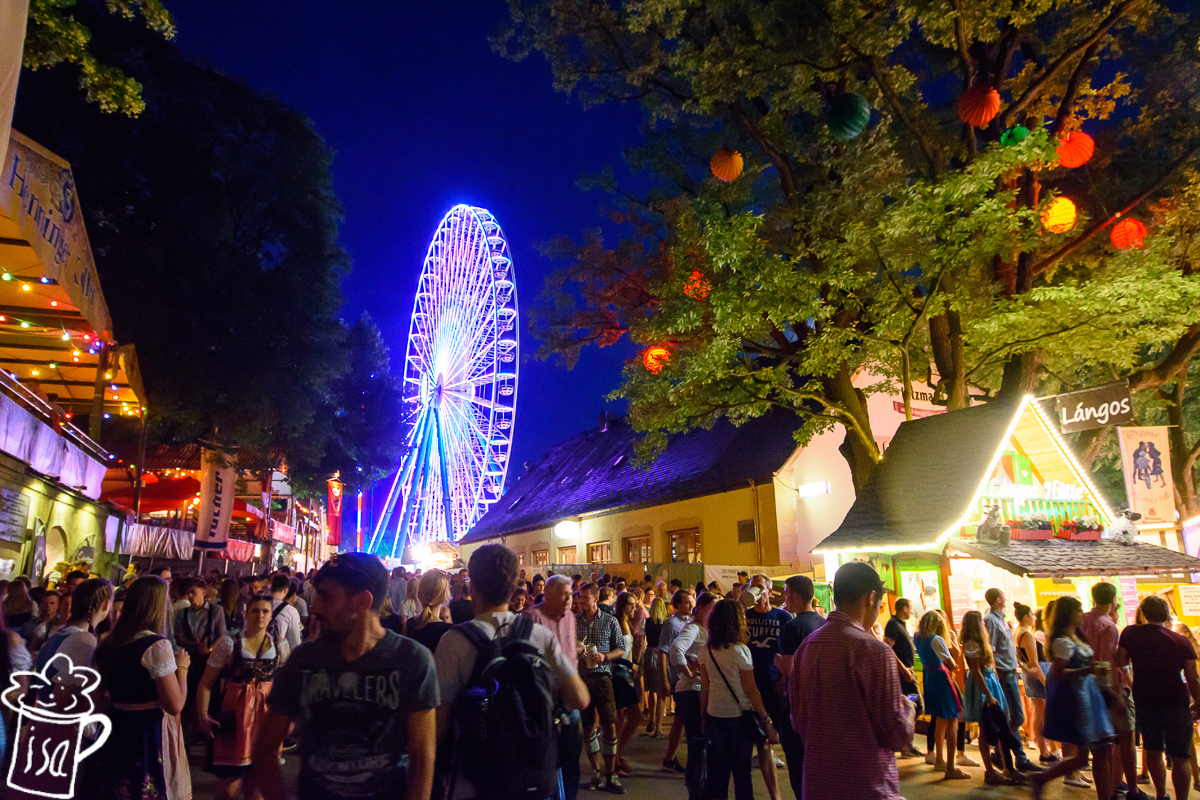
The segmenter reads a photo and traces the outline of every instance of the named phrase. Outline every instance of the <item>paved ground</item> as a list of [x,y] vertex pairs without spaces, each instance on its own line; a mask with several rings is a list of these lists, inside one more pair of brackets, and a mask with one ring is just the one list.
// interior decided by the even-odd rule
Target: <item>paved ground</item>
[[[900,761],[901,789],[906,800],[1012,800],[1031,797],[1027,787],[990,787],[983,785],[983,768],[965,768],[974,779],[946,782],[919,758]],[[666,741],[639,737],[634,743],[629,759],[635,773],[624,781],[627,800],[685,800],[686,794],[681,775],[665,771],[661,767]],[[195,800],[212,800],[216,781],[203,770],[201,759],[194,758],[192,769]],[[1046,800],[1093,800],[1096,796],[1094,790],[1065,787],[1058,780],[1044,792]],[[755,769],[755,800],[768,800],[759,772]],[[579,800],[601,800],[612,796],[606,793],[580,790]],[[784,771],[780,771],[782,800],[794,800]],[[296,770],[296,757],[286,757],[285,773],[293,782]],[[977,748],[968,745],[968,754],[979,760]],[[679,758],[683,761],[686,748],[681,746]],[[815,800],[838,800],[834,798],[819,798]],[[1194,791],[1192,797],[1200,796]]]

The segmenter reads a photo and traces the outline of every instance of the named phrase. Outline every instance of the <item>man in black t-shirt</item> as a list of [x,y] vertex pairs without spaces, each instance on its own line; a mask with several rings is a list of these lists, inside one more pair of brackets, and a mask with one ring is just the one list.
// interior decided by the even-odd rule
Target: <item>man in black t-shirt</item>
[[321,637],[300,645],[276,672],[252,757],[254,781],[266,800],[287,800],[279,758],[280,747],[292,721],[300,722],[300,767],[297,800],[428,800],[432,791],[436,728],[435,711],[440,701],[433,655],[417,642],[381,628],[379,612],[387,592],[388,572],[378,557],[349,552],[318,571],[312,615],[320,621]]
[[[892,648],[899,663],[899,669],[901,689],[906,696],[916,695],[918,699],[918,714],[919,710],[920,695],[915,679],[914,665],[915,653],[914,646],[906,624],[913,614],[910,600],[900,597],[895,603],[895,612],[885,626],[883,641]],[[902,752],[901,757],[919,757],[924,755],[911,744]]]
[[785,609],[794,616],[784,627],[780,639],[780,654],[777,658],[776,663],[783,677],[782,712],[776,723],[788,768],[789,780],[796,798],[802,798],[804,750],[803,744],[792,725],[790,699],[786,689],[793,666],[793,657],[804,639],[824,624],[824,619],[812,609],[815,590],[812,580],[804,576],[792,576],[785,581]]

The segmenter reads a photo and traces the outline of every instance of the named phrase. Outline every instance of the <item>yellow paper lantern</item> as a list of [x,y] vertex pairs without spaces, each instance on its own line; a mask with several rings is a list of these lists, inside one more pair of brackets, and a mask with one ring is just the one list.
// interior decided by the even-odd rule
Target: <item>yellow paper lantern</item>
[[1056,197],[1043,213],[1042,220],[1046,229],[1053,233],[1063,233],[1073,228],[1077,217],[1077,210],[1075,205],[1068,197]]

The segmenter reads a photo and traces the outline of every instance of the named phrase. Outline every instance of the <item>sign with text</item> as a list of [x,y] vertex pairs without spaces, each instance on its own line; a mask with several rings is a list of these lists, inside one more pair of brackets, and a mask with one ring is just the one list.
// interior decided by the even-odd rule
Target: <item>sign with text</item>
[[211,448],[203,447],[201,451],[201,489],[198,510],[195,548],[203,550],[220,550],[225,548],[228,537],[234,502],[236,472],[229,456]]
[[1173,524],[1176,520],[1172,474],[1169,457],[1168,428],[1164,426],[1149,426],[1145,427],[1119,427],[1118,434],[1122,466],[1130,507],[1134,511],[1142,515],[1141,524]]
[[1190,585],[1179,585],[1178,588],[1180,600],[1180,606],[1179,614],[1182,616],[1188,616],[1195,617],[1200,616],[1200,586]]
[[1132,421],[1133,417],[1128,381],[1120,381],[1114,383],[1059,395],[1055,397],[1060,428],[1063,433],[1072,433]]
[[29,497],[20,490],[3,487],[0,491],[0,539],[13,542],[23,542],[28,524]]

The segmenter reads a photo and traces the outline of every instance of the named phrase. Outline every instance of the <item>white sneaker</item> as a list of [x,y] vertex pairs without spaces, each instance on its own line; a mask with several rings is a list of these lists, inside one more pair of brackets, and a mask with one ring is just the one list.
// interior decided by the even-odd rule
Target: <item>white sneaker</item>
[[965,754],[958,754],[956,757],[955,762],[957,766],[980,767],[980,762]]
[[779,756],[774,756],[775,766],[779,769],[787,768],[786,762],[778,757]]
[[936,755],[934,751],[929,751],[925,756],[925,763],[931,765],[936,765]]
[[1089,788],[1089,784],[1081,779],[1081,777],[1077,774],[1073,774],[1064,779],[1064,785],[1079,788]]

